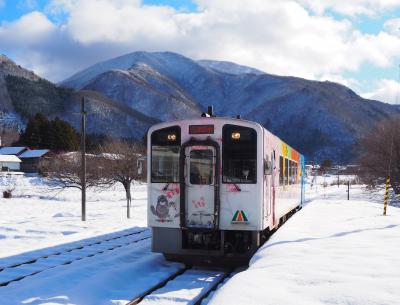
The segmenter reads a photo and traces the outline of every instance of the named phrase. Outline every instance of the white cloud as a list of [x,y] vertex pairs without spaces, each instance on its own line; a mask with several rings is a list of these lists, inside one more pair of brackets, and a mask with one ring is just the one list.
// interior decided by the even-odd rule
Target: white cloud
[[34,11],[21,17],[21,18],[14,22],[3,22],[0,28],[0,41],[2,41],[2,45],[8,46],[12,46],[14,45],[16,49],[22,46],[30,45],[32,44],[36,45],[49,38],[50,33],[55,30],[55,26],[51,22],[43,13]]
[[311,10],[315,13],[320,15],[324,14],[327,10],[331,10],[343,15],[352,16],[365,15],[369,16],[373,16],[384,11],[392,9],[400,6],[400,0],[350,0],[346,1],[340,0],[297,0],[301,3],[307,6]]
[[384,29],[388,32],[394,35],[400,36],[400,18],[396,18],[388,20],[384,23]]
[[350,88],[352,88],[354,91],[359,92],[360,90],[360,82],[354,78],[346,78],[341,75],[337,74],[324,74],[326,75],[322,75],[320,78],[321,81],[328,81],[338,83]]
[[[361,65],[366,63],[381,67],[389,67],[400,52],[400,38],[387,30],[376,35],[368,35],[355,30],[351,22],[347,20],[338,20],[322,15],[312,15],[296,1],[250,0],[245,6],[241,0],[197,0],[198,11],[192,12],[180,11],[167,6],[157,6],[145,5],[139,0],[53,0],[45,10],[53,19],[60,15],[67,17],[62,24],[52,24],[45,15],[37,12],[31,13],[12,23],[2,24],[0,28],[0,39],[4,48],[17,56],[16,60],[53,80],[60,80],[81,69],[98,61],[137,50],[158,51],[167,50],[177,52],[195,59],[208,59],[227,60],[254,67],[267,72],[284,75],[292,75],[314,79],[324,79],[328,76],[335,76],[336,80],[345,71],[357,71]],[[379,4],[383,7],[390,7],[391,3],[383,1]],[[374,3],[380,1],[355,1],[359,3]],[[341,77],[341,83],[352,82]]]
[[379,81],[378,81],[376,85],[376,87],[373,91],[362,94],[361,95],[365,98],[377,100],[393,104],[399,104],[400,102],[400,86],[399,82],[389,79],[383,79]]
[[72,37],[82,43],[89,44],[104,41],[111,43],[128,43],[132,41],[139,41],[142,39],[163,40],[176,38],[177,34],[177,25],[173,18],[176,16],[176,11],[169,7],[155,6],[140,6],[140,2],[130,1],[115,1],[93,0],[84,0],[72,5],[69,11],[70,17],[67,24],[68,30]]

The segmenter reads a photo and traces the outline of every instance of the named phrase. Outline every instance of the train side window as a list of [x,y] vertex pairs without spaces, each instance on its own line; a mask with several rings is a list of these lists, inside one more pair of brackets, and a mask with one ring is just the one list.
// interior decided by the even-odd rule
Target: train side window
[[294,161],[290,161],[290,179],[289,183],[291,184],[295,184],[295,163]]
[[284,180],[283,176],[284,178],[283,160],[283,156],[280,156],[279,161],[279,169],[280,167],[279,174],[279,185],[283,185],[284,181]]
[[154,131],[151,136],[151,183],[170,183],[179,182],[179,159],[181,132],[179,126],[174,126]]
[[223,178],[223,183],[257,183],[257,134],[255,130],[251,128],[228,124],[223,126],[223,137],[222,158],[223,162],[222,166]]
[[289,184],[289,159],[285,158],[285,171],[284,180],[284,184],[287,185]]

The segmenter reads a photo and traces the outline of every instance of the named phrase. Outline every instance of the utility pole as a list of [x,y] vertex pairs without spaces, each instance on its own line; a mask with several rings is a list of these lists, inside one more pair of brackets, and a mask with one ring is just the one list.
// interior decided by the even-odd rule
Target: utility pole
[[[387,212],[387,208],[389,196],[389,191],[391,176],[391,168],[393,153],[394,137],[394,133],[392,129],[391,132],[391,144],[389,161],[388,170],[388,174],[386,179],[386,183],[384,201],[384,208],[383,215],[386,216]],[[398,85],[396,96],[395,105],[398,105],[400,89],[400,64],[399,66]]]
[[82,189],[81,190],[82,192],[81,197],[82,221],[86,221],[86,147],[85,143],[86,131],[86,124],[85,115],[86,117],[85,108],[85,100],[83,96],[82,95],[81,102],[81,167],[82,165],[81,171],[82,179],[81,177],[82,186],[81,184]]

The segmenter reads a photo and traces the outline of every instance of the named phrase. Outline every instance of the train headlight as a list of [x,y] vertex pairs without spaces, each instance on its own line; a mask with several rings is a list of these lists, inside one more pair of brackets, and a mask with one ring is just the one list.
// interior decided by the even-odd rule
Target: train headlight
[[240,132],[232,132],[231,136],[232,140],[239,140],[241,136]]
[[175,141],[176,139],[176,134],[168,134],[167,137],[168,141]]

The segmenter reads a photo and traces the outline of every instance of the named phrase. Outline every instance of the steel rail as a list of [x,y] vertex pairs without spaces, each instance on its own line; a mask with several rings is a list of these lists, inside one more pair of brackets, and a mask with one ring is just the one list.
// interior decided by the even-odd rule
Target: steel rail
[[[192,267],[185,266],[185,267],[170,275],[169,277],[148,289],[138,297],[137,297],[126,304],[127,305],[136,305],[141,303],[143,299],[150,295],[157,290],[165,286],[176,278],[184,273]],[[208,288],[207,292],[200,296],[199,299],[194,302],[193,305],[201,305],[202,301],[209,296],[210,293],[218,289],[218,286],[222,283],[231,275],[233,271],[229,269],[229,271],[224,272],[220,279],[216,280],[214,284]],[[204,270],[209,270],[208,268]]]
[[169,282],[173,280],[180,275],[181,275],[189,269],[191,268],[187,266],[184,266],[186,267],[180,269],[168,277],[157,284],[153,286],[147,290],[139,296],[128,302],[126,305],[136,305],[140,303],[145,297],[151,294],[155,291],[163,287]]

